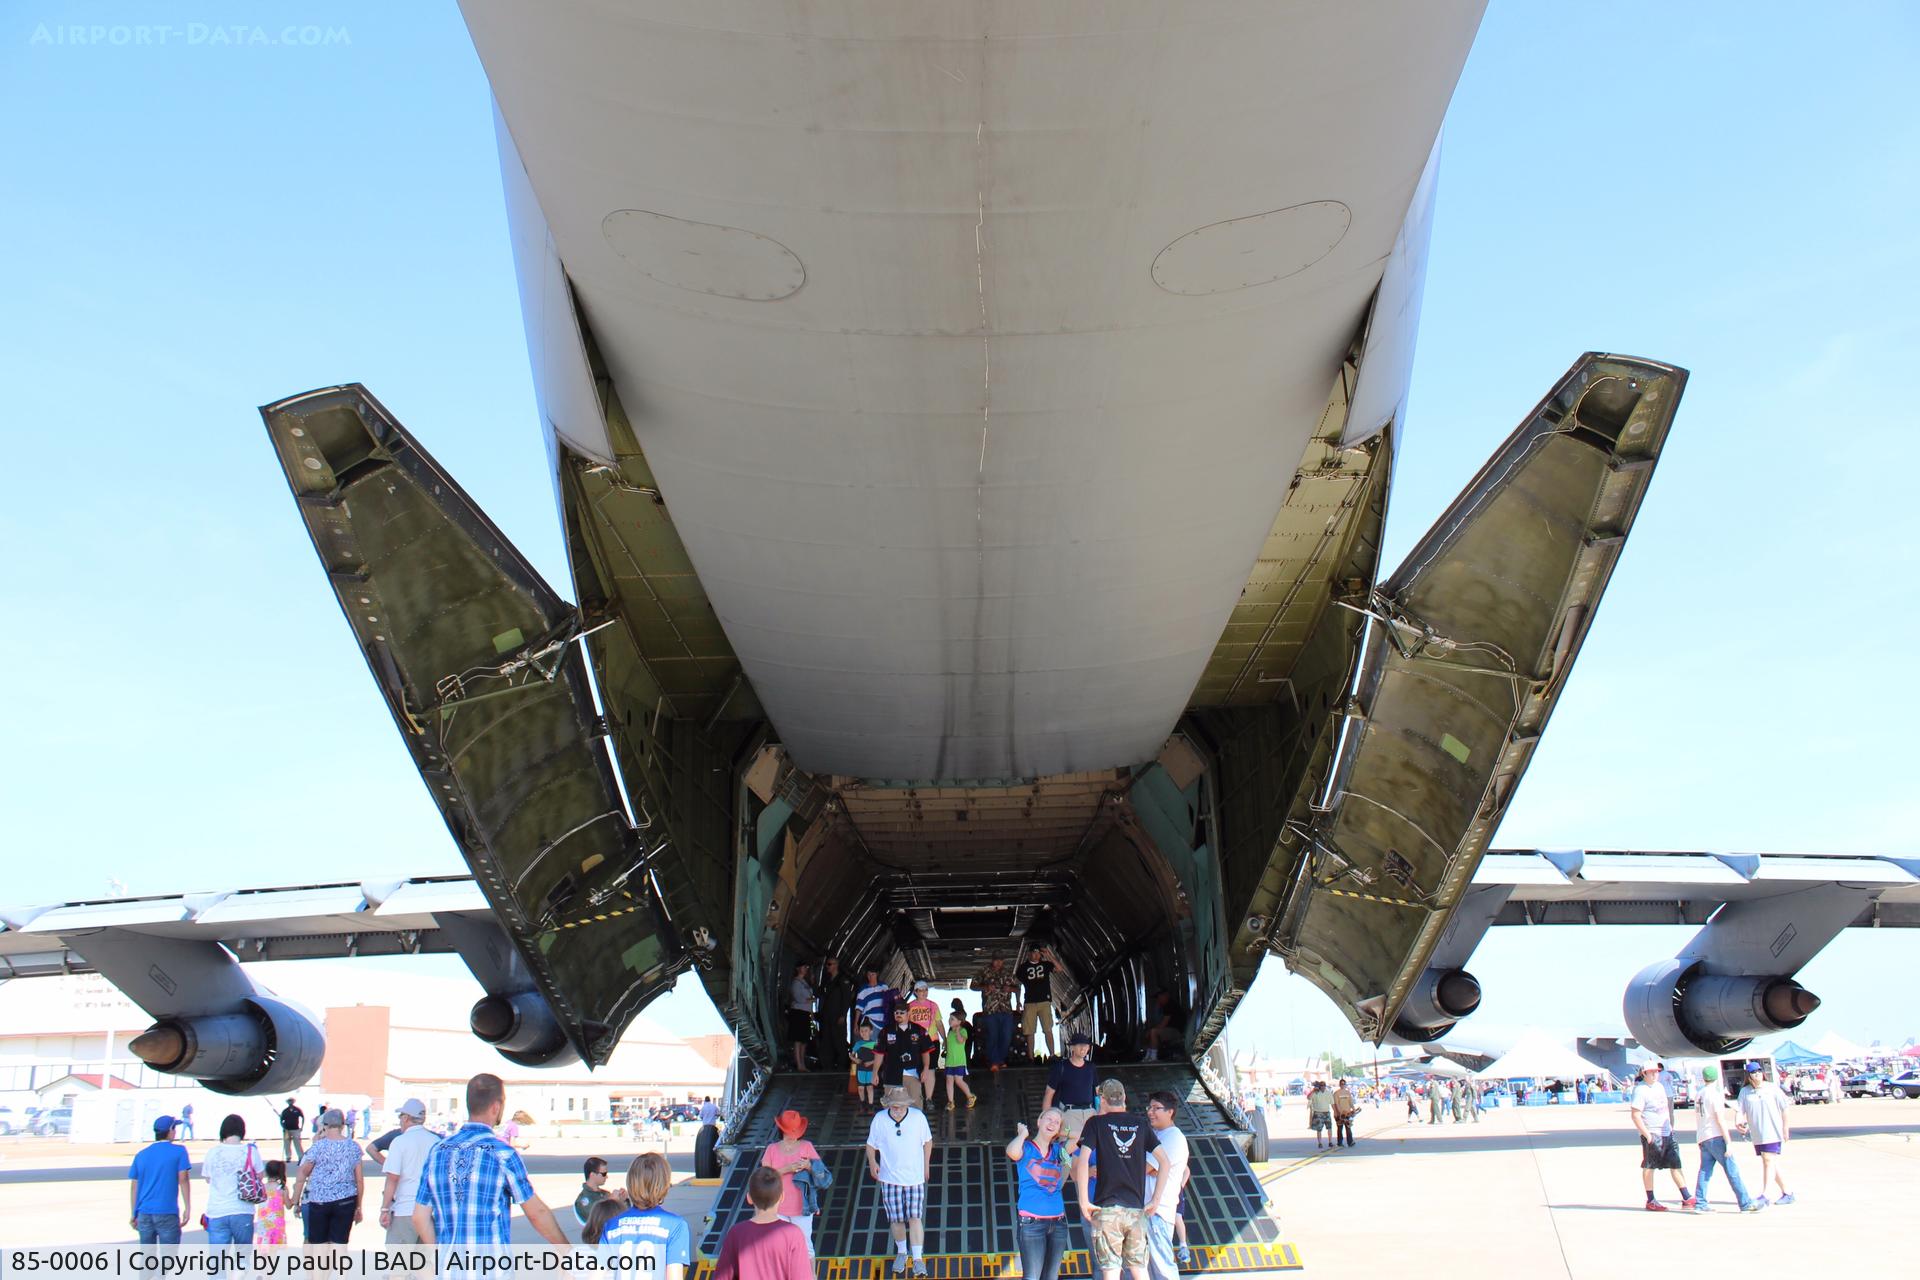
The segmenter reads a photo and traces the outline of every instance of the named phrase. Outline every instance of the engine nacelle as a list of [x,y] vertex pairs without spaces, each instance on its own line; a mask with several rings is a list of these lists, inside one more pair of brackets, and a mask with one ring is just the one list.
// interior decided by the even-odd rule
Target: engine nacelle
[[1798,1027],[1820,1004],[1819,998],[1788,975],[1732,976],[1704,973],[1701,960],[1678,956],[1646,967],[1628,984],[1623,1011],[1629,1029],[1644,1047],[1662,1056],[1719,1055],[1744,1049],[1756,1036]]
[[244,1000],[241,1012],[161,1019],[131,1043],[132,1052],[155,1071],[192,1078],[211,1091],[234,1096],[281,1094],[305,1084],[319,1069],[325,1050],[324,1033],[307,1014],[275,998],[257,994]]
[[475,1037],[492,1046],[511,1062],[524,1067],[556,1067],[578,1061],[579,1055],[569,1043],[544,998],[533,990],[487,995],[475,1003],[470,1012],[470,1027]]
[[1481,1002],[1482,990],[1477,980],[1466,970],[1458,968],[1429,968],[1419,977],[1403,1005],[1389,1037],[1411,1044],[1426,1043],[1441,1038],[1460,1020],[1472,1014]]

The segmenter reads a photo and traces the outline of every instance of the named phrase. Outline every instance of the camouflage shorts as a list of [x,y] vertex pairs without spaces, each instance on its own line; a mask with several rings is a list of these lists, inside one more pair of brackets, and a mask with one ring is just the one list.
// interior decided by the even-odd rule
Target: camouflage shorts
[[1102,1271],[1111,1271],[1123,1266],[1144,1267],[1149,1259],[1146,1234],[1147,1216],[1142,1209],[1119,1207],[1102,1207],[1096,1209],[1094,1227],[1091,1233],[1094,1267]]

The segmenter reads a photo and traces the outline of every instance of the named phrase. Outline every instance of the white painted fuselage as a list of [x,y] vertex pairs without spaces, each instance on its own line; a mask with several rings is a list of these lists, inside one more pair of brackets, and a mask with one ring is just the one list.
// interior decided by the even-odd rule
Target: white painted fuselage
[[463,0],[495,95],[535,374],[548,427],[566,448],[604,458],[611,448],[586,371],[570,297],[599,349],[719,620],[793,760],[813,772],[900,779],[1016,778],[1137,763],[1158,752],[1219,638],[1399,241],[1400,297],[1373,322],[1361,384],[1390,415],[1404,394],[1430,185],[1421,181],[1483,4],[1423,3],[1143,0],[1069,3],[845,0],[518,3]]

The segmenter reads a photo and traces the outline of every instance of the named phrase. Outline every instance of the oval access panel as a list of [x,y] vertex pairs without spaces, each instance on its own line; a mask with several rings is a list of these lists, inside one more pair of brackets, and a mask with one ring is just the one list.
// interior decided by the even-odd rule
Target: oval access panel
[[744,229],[683,219],[649,211],[628,209],[611,212],[603,221],[603,234],[616,253],[647,276],[669,286],[710,295],[752,301],[776,301],[795,294],[805,282],[805,268],[796,255],[774,239]]
[[1235,291],[1271,283],[1299,273],[1321,260],[1343,239],[1351,223],[1351,210],[1340,201],[1317,201],[1210,224],[1178,237],[1157,255],[1150,270],[1157,286],[1176,295],[1199,296]]

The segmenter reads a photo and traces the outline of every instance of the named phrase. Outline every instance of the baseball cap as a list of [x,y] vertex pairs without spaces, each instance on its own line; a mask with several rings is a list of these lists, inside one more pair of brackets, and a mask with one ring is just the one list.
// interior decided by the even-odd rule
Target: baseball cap
[[1119,1079],[1110,1078],[1101,1082],[1098,1088],[1099,1096],[1110,1105],[1124,1105],[1126,1098],[1125,1087]]
[[425,1119],[426,1109],[424,1102],[417,1098],[408,1098],[397,1108],[397,1113],[419,1119]]
[[924,980],[917,980],[914,984],[914,990],[919,991],[925,991],[930,989],[928,981]]
[[1760,1072],[1763,1068],[1761,1063],[1757,1061],[1748,1061],[1743,1065],[1743,1070],[1748,1073],[1753,1073]]
[[153,1122],[153,1131],[157,1136],[168,1134],[176,1127],[176,1119],[171,1115],[164,1114],[155,1118]]
[[1085,1032],[1075,1032],[1069,1038],[1067,1042],[1069,1047],[1076,1045],[1091,1045],[1091,1039]]
[[1640,1068],[1640,1074],[1652,1073],[1656,1073],[1661,1070],[1660,1063],[1653,1061],[1649,1061],[1642,1064]]
[[1702,1069],[1702,1079],[1710,1083],[1719,1080],[1719,1070],[1717,1066],[1713,1064],[1707,1064]]

